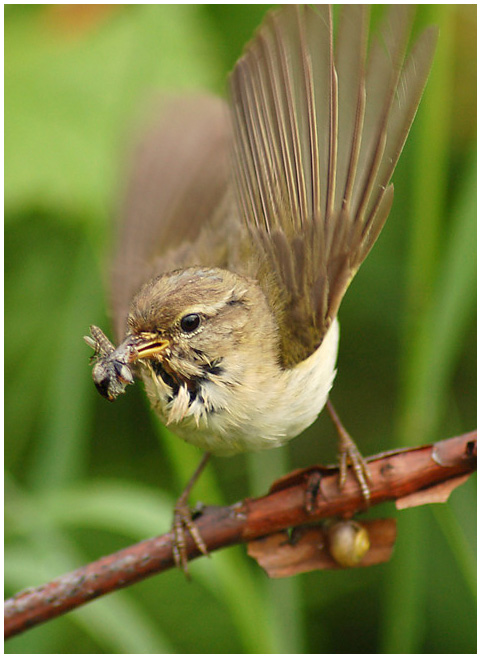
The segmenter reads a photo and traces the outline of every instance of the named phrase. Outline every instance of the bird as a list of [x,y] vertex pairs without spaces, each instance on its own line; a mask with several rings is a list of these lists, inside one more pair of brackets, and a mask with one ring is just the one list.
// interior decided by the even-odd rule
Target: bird
[[438,29],[427,27],[410,48],[413,18],[412,5],[392,5],[372,35],[367,5],[343,5],[335,17],[331,5],[289,5],[270,11],[230,73],[228,101],[208,94],[180,95],[165,102],[134,151],[120,209],[117,248],[112,271],[112,310],[117,348],[96,325],[85,340],[94,350],[92,377],[101,395],[112,401],[139,377],[155,412],[174,434],[204,451],[203,459],[174,508],[174,560],[187,574],[186,533],[190,533],[201,552],[208,553],[186,503],[191,489],[211,455],[226,456],[282,446],[311,425],[327,405],[340,433],[341,486],[345,481],[347,465],[352,465],[365,498],[369,499],[369,471],[358,449],[341,424],[328,398],[335,377],[339,337],[338,312],[344,293],[382,230],[394,200],[391,178],[417,110],[433,61]]

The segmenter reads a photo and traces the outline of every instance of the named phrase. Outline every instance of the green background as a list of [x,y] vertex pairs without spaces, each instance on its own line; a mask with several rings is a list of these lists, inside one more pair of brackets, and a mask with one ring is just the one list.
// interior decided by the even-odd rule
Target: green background
[[[170,527],[172,505],[201,455],[195,449],[166,434],[151,415],[140,386],[132,387],[113,406],[100,397],[93,386],[83,336],[93,322],[111,333],[106,305],[113,218],[121,197],[120,176],[137,112],[156,90],[201,89],[224,93],[226,76],[267,9],[266,5],[7,6],[5,18],[5,237],[6,595],[40,583]],[[476,162],[475,158],[476,42],[476,5],[423,5],[417,16],[418,27],[437,22],[442,33],[429,85],[396,174],[394,207],[383,234],[352,285],[342,305],[339,370],[332,397],[346,425],[365,455],[395,447],[416,445],[462,433],[475,427],[475,305]],[[305,574],[283,581],[270,581],[240,546],[192,563],[192,584],[176,569],[94,602],[8,642],[6,651],[22,653],[268,653],[475,652],[475,478],[454,492],[449,503],[395,513],[393,504],[374,510],[376,515],[397,516],[399,537],[391,563],[366,569]],[[334,431],[323,413],[316,425],[285,448],[259,455],[213,460],[191,498],[208,502],[229,502],[266,491],[273,479],[292,468],[335,459]]]

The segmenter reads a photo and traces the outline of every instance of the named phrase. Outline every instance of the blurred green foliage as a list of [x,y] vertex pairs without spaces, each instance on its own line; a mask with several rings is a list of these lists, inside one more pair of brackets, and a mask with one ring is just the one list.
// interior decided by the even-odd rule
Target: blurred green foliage
[[[138,540],[169,529],[173,502],[200,456],[195,449],[168,435],[153,419],[138,385],[112,407],[99,397],[91,382],[87,348],[81,340],[91,322],[107,328],[108,263],[113,239],[111,220],[120,201],[119,180],[136,113],[156,89],[207,89],[223,94],[227,74],[268,7],[259,5],[7,5],[5,16],[5,329],[6,529],[5,570],[7,594],[38,584]],[[474,147],[476,94],[476,10],[474,5],[422,5],[417,24],[438,23],[442,31],[432,76],[394,180],[396,191],[393,211],[379,242],[351,286],[340,312],[342,334],[338,375],[332,396],[344,421],[366,454],[398,446],[419,444],[468,431],[475,426],[475,298],[476,164]],[[390,504],[374,513],[398,517],[399,539],[391,563],[364,570],[313,573],[271,583],[239,546],[192,563],[193,583],[174,570],[97,601],[14,639],[6,647],[12,653],[372,653],[380,652],[462,653],[475,652],[475,483],[473,477],[445,504],[396,513]],[[210,502],[231,502],[246,495],[265,492],[273,478],[291,468],[334,458],[334,432],[323,416],[314,427],[284,449],[265,454],[214,461],[196,489],[194,498]]]

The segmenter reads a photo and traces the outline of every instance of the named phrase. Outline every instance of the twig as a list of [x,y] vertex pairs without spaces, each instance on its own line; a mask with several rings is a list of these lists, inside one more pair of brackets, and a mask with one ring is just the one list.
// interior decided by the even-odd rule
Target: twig
[[[312,467],[291,474],[274,484],[269,494],[258,499],[247,499],[227,507],[206,507],[195,521],[209,551],[248,541],[283,530],[331,517],[349,517],[365,508],[363,497],[355,480],[350,475],[343,491],[339,492],[337,468]],[[102,595],[130,585],[174,566],[172,546],[173,534],[168,534],[143,541],[58,578],[42,586],[22,591],[5,602],[5,638],[10,637],[43,622],[56,617]],[[398,500],[469,473],[476,469],[476,431],[426,446],[380,454],[368,460],[372,477],[371,494],[371,506],[390,500]],[[186,536],[186,546],[189,559],[198,558],[199,552],[191,537]]]

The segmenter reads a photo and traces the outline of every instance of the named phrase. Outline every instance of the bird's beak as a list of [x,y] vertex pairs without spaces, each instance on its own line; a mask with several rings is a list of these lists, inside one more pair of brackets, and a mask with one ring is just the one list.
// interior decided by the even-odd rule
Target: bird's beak
[[158,356],[163,354],[170,343],[170,341],[159,337],[157,334],[144,333],[139,335],[133,346],[134,348],[128,361],[133,362],[139,359],[145,359],[150,358],[153,356]]

